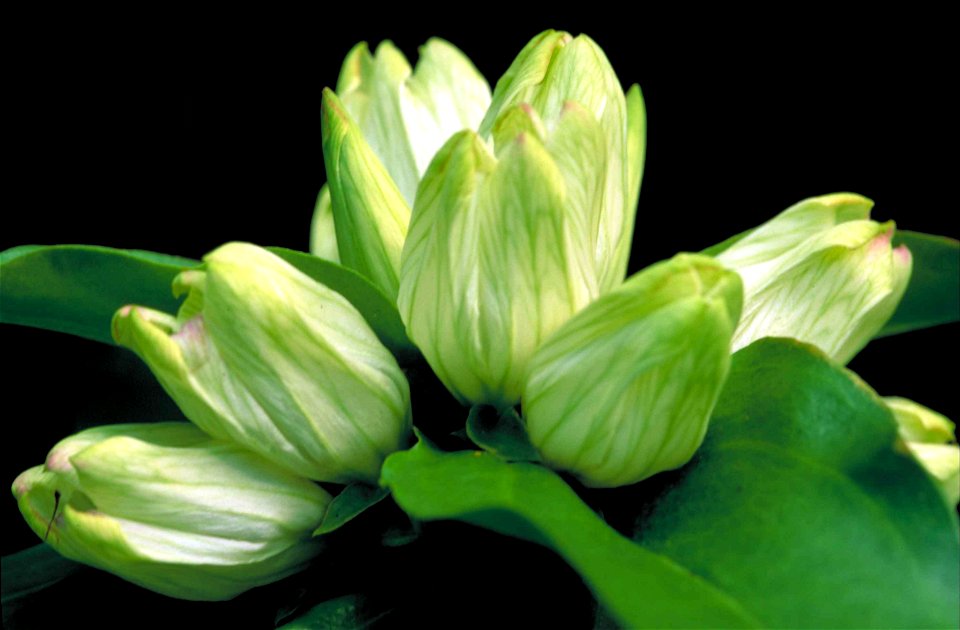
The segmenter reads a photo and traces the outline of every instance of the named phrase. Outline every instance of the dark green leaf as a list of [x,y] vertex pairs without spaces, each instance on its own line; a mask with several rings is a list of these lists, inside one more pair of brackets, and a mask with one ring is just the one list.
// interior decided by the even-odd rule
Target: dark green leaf
[[406,335],[405,328],[394,303],[383,294],[379,289],[358,273],[345,267],[309,254],[278,247],[266,248],[315,280],[340,293],[362,314],[381,341],[397,358],[401,363],[407,363],[418,356],[418,351]]
[[381,480],[391,488],[395,501],[415,519],[459,519],[554,548],[577,570],[607,608],[629,627],[752,627],[758,624],[731,598],[678,565],[629,541],[605,524],[555,473],[531,463],[508,463],[490,454],[478,451],[438,452],[422,441],[411,450],[393,454],[385,461]]
[[466,433],[473,442],[485,450],[509,461],[540,461],[539,455],[531,443],[520,418],[512,408],[501,414],[497,413],[496,409],[489,406],[478,405],[471,408],[466,424]]
[[895,234],[894,245],[906,244],[913,256],[913,269],[910,283],[897,311],[877,336],[886,336],[952,322],[960,321],[960,242],[950,238],[900,230]]
[[390,614],[390,610],[384,611],[368,610],[369,606],[365,598],[361,595],[354,594],[340,597],[323,602],[315,606],[296,619],[281,626],[281,630],[324,630],[329,629],[360,630],[373,627],[377,622]]
[[110,327],[112,317],[116,310],[127,304],[138,304],[168,312],[176,311],[179,301],[172,296],[171,284],[174,277],[184,269],[198,265],[196,261],[149,252],[80,245],[24,246],[4,251],[0,258],[0,321],[64,332],[107,343],[113,343]]
[[0,572],[3,576],[0,600],[5,608],[34,593],[55,584],[80,569],[81,565],[63,557],[47,544],[40,544],[0,559]]
[[808,346],[784,340],[762,340],[737,353],[705,442],[694,460],[638,521],[636,539],[647,548],[672,559],[731,595],[769,628],[956,627],[960,621],[960,587],[957,568],[960,561],[956,514],[948,508],[929,478],[908,454],[895,446],[896,430],[892,417],[873,392],[851,374]]
[[327,509],[320,526],[312,533],[316,536],[329,533],[339,528],[367,509],[378,503],[390,493],[384,488],[375,487],[360,483],[354,483],[347,486],[332,500]]

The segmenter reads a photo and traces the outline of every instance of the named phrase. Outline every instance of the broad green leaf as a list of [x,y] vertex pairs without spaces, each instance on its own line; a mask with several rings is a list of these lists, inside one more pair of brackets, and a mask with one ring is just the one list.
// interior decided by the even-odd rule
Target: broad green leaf
[[952,238],[900,230],[894,236],[894,245],[906,244],[913,257],[913,273],[905,294],[897,310],[877,336],[886,336],[953,322],[960,321],[960,242]]
[[[24,325],[64,332],[111,344],[110,322],[116,310],[127,304],[137,304],[170,313],[176,312],[180,302],[172,296],[171,285],[174,277],[183,270],[200,265],[198,261],[150,252],[81,245],[36,246],[30,245],[10,249],[0,254],[0,322]],[[378,289],[353,271],[311,255],[287,249],[274,247],[268,249],[314,279],[341,293],[361,312],[384,344],[399,358],[416,357],[416,349],[409,340],[395,307]]]
[[179,303],[172,295],[171,282],[178,273],[200,263],[188,259],[136,250],[125,250],[83,245],[58,245],[54,246],[26,246],[9,249],[0,256],[0,322],[30,326],[68,333],[109,344],[113,343],[110,328],[111,319],[115,311],[126,304],[135,303],[168,312],[175,312]]
[[471,407],[466,423],[466,433],[473,442],[485,450],[509,461],[540,461],[539,455],[531,443],[520,418],[512,408],[499,414],[494,407],[481,405]]
[[344,488],[330,503],[318,528],[313,532],[314,536],[326,534],[338,529],[367,509],[378,503],[389,494],[386,489],[374,487],[360,483],[352,483]]
[[372,610],[364,595],[351,594],[325,601],[315,606],[299,617],[279,627],[282,630],[308,630],[332,628],[341,629],[359,630],[375,627],[377,623],[390,614],[391,610]]
[[397,358],[401,365],[410,361],[419,355],[416,348],[408,338],[395,305],[376,287],[369,281],[353,270],[309,254],[278,247],[268,247],[267,249],[310,277],[343,295],[363,316],[382,342]]
[[395,501],[415,519],[458,519],[553,548],[577,570],[605,606],[628,627],[754,627],[758,625],[734,600],[682,567],[627,540],[603,522],[555,473],[531,463],[508,463],[495,456],[479,451],[439,452],[422,441],[411,450],[390,455],[383,466],[381,482],[391,488]]
[[8,607],[16,602],[50,586],[69,576],[83,566],[61,556],[48,544],[40,544],[14,554],[3,557],[0,563],[3,578],[0,599],[4,608]]
[[875,394],[858,379],[808,346],[786,340],[762,340],[735,354],[729,380],[716,408],[707,437],[697,456],[637,522],[636,540],[650,551],[667,556],[733,597],[766,626],[803,628],[926,627],[958,627],[960,600],[957,567],[960,562],[956,515],[947,508],[930,479],[904,449],[895,446],[896,427],[892,416]]

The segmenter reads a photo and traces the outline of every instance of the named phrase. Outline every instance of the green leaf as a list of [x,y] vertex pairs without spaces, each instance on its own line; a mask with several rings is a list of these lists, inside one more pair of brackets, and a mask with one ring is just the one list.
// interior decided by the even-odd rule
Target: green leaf
[[415,519],[458,519],[553,548],[577,570],[605,606],[628,627],[670,626],[753,627],[758,625],[734,600],[678,565],[627,540],[604,523],[555,473],[531,463],[507,463],[496,456],[478,451],[438,452],[421,440],[413,449],[388,456],[382,471],[382,482],[390,487],[397,503]]
[[59,555],[52,547],[46,544],[40,544],[0,559],[0,571],[3,577],[0,593],[0,601],[5,609],[19,601],[62,580],[80,569],[80,565]]
[[314,536],[326,534],[338,529],[367,509],[378,503],[390,493],[384,488],[374,487],[361,483],[352,483],[344,488],[330,503],[318,528],[313,532]]
[[471,408],[466,423],[466,433],[473,442],[485,450],[509,461],[540,461],[539,455],[531,443],[520,418],[512,408],[499,415],[493,406],[477,405]]
[[111,319],[116,310],[127,304],[135,303],[167,312],[175,312],[179,304],[171,292],[171,281],[182,270],[200,264],[194,260],[136,250],[124,250],[82,245],[60,245],[56,246],[26,246],[13,248],[0,254],[0,322],[31,326],[72,334],[113,345],[110,327]]
[[376,623],[390,614],[391,610],[381,611],[368,610],[369,606],[363,595],[351,594],[325,601],[315,606],[299,617],[292,621],[280,626],[280,630],[301,630],[326,629],[330,628],[358,630],[375,627]]
[[810,347],[792,341],[767,339],[756,343],[735,354],[729,380],[716,408],[707,438],[694,460],[638,521],[635,539],[650,550],[668,557],[728,593],[768,627],[957,627],[960,595],[957,567],[960,562],[956,514],[947,508],[931,480],[905,451],[895,447],[896,429],[892,416],[875,394],[854,376]]
[[691,463],[656,487],[666,488],[650,503],[639,507],[637,545],[632,545],[603,523],[558,476],[535,464],[509,463],[483,452],[441,453],[425,443],[387,458],[381,478],[402,508],[418,519],[458,519],[548,546],[565,558],[583,577],[605,607],[626,626],[902,627],[957,627],[960,607],[957,568],[960,557],[957,516],[946,507],[932,481],[909,455],[897,447],[894,419],[873,392],[848,372],[813,349],[791,340],[762,340],[738,353],[703,447]]
[[310,277],[343,295],[363,316],[382,342],[397,358],[402,365],[415,359],[419,354],[416,348],[406,335],[405,328],[394,303],[369,281],[355,271],[329,261],[305,253],[278,247],[268,247],[267,249]]
[[894,245],[906,244],[913,257],[913,272],[905,294],[896,312],[877,336],[886,336],[952,322],[960,321],[960,241],[945,237],[901,230],[895,233]]

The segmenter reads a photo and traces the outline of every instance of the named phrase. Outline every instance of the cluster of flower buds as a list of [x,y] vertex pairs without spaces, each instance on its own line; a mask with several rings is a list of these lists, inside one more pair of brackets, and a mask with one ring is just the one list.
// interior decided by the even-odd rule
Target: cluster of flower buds
[[161,593],[186,599],[223,600],[299,570],[322,546],[311,536],[322,520],[331,496],[313,481],[377,483],[383,458],[407,444],[411,421],[408,383],[396,361],[355,308],[343,296],[319,284],[264,248],[233,242],[205,256],[203,269],[182,272],[174,282],[174,292],[187,295],[176,316],[137,306],[125,306],[114,316],[113,333],[117,342],[138,352],[192,424],[112,425],[86,431],[60,442],[51,452],[45,465],[28,470],[15,481],[13,489],[28,524],[64,555],[106,570]]
[[[646,119],[639,87],[624,91],[606,56],[592,39],[549,30],[531,40],[492,91],[465,55],[440,39],[427,42],[415,70],[389,41],[371,53],[363,43],[348,53],[336,89],[322,96],[322,142],[328,182],[318,197],[311,237],[313,254],[354,269],[395,302],[408,334],[447,389],[464,404],[490,404],[502,410],[520,404],[528,435],[548,466],[571,472],[589,486],[627,485],[687,463],[701,443],[730,365],[732,352],[764,336],[789,336],[816,345],[840,363],[849,360],[891,317],[912,271],[909,251],[891,246],[893,226],[869,220],[870,201],[853,194],[830,195],[801,202],[739,240],[716,257],[682,254],[625,279],[644,160]],[[345,298],[258,246],[231,242],[206,256],[203,267],[180,274],[173,289],[187,297],[176,316],[137,306],[123,307],[112,321],[115,339],[141,356],[196,428],[188,425],[117,426],[80,433],[55,447],[45,465],[23,473],[13,488],[28,522],[66,555],[104,568],[158,591],[186,598],[220,599],[294,571],[318,549],[310,537],[330,497],[313,482],[377,481],[384,457],[406,445],[411,427],[410,393],[404,373],[358,311]],[[904,437],[925,464],[926,437]]]
[[322,108],[323,152],[329,182],[319,194],[312,232],[312,251],[316,254],[337,261],[362,273],[394,300],[398,291],[401,252],[406,238],[411,210],[422,175],[436,152],[451,135],[463,129],[476,129],[489,105],[490,91],[487,82],[461,52],[443,40],[431,39],[421,49],[417,66],[413,71],[403,54],[389,42],[383,42],[372,56],[365,42],[357,45],[346,57],[335,91],[324,90]]
[[531,358],[538,347],[575,313],[624,280],[642,165],[644,134],[643,106],[638,87],[624,93],[604,53],[590,38],[549,31],[529,42],[496,86],[491,106],[478,131],[461,131],[443,146],[425,173],[416,198],[401,263],[399,309],[408,331],[438,376],[461,401],[503,407],[518,403]]
[[204,270],[187,270],[174,280],[174,292],[188,294],[177,316],[135,306],[123,307],[113,319],[114,339],[138,353],[191,421],[213,437],[236,442],[294,473],[313,480],[345,483],[358,480],[376,483],[384,456],[403,447],[410,428],[409,386],[399,366],[357,310],[344,297],[302,273],[272,253],[250,244],[228,243],[206,256]]

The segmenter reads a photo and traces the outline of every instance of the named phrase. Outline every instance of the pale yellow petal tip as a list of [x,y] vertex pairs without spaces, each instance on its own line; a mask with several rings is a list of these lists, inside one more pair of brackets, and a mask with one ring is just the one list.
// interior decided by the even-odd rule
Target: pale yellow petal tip
[[323,139],[327,140],[336,133],[336,135],[341,136],[347,133],[347,131],[353,127],[353,121],[339,97],[333,90],[327,87],[323,89],[322,93],[321,108],[321,127]]
[[172,283],[172,290],[174,297],[178,298],[192,290],[202,287],[206,272],[195,269],[189,269],[178,274],[174,279]]
[[881,226],[881,231],[876,236],[872,238],[868,245],[870,252],[874,253],[878,251],[889,249],[892,241],[894,229],[891,227],[884,229],[888,226]]
[[65,449],[60,449],[54,448],[48,455],[44,464],[48,470],[55,472],[67,473],[73,470],[73,465],[70,460],[71,452]]
[[838,193],[833,193],[812,198],[825,206],[832,207],[838,207],[848,205],[867,205],[871,207],[874,205],[874,201],[864,196],[857,193],[847,192],[842,192]]
[[42,471],[43,466],[35,466],[23,472],[15,478],[11,488],[14,496],[19,501],[32,489],[35,484],[38,472]]
[[336,87],[337,91],[343,93],[347,93],[354,90],[361,84],[364,65],[372,62],[372,57],[369,50],[369,44],[365,41],[361,41],[354,45],[347,54],[344,59]]
[[[250,267],[266,263],[275,259],[279,260],[276,256],[265,249],[251,243],[235,241],[227,243],[221,246],[204,256],[203,260],[208,264],[208,271],[219,265],[224,265]],[[180,280],[188,282],[197,278],[185,277]],[[187,287],[191,288],[188,283]]]
[[160,330],[165,334],[171,334],[180,328],[174,316],[145,307],[136,305],[125,305],[116,312],[111,321],[111,333],[114,340],[117,344],[138,352],[138,337],[144,332],[147,327],[153,327]]
[[111,321],[111,334],[113,339],[117,344],[124,345],[128,345],[125,341],[127,329],[127,322],[136,307],[132,305],[125,305],[119,309],[114,315]]
[[812,198],[807,201],[835,211],[837,223],[843,223],[849,221],[869,219],[871,211],[874,206],[874,201],[858,193],[842,192]]
[[[430,37],[425,43],[418,47],[418,59],[417,66],[419,66],[425,56],[429,56],[432,52],[440,54],[451,55],[458,57],[469,62],[469,58],[459,48],[443,38],[437,37]],[[416,67],[413,72],[416,74]]]

